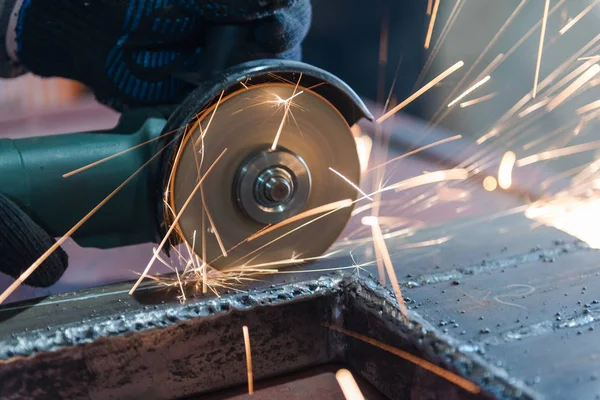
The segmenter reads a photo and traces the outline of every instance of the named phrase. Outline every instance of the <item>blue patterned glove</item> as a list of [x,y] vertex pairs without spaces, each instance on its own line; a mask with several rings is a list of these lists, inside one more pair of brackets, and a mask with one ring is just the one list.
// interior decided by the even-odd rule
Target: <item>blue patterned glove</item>
[[130,107],[177,103],[192,89],[191,85],[180,80],[176,75],[187,73],[210,73],[230,65],[259,58],[282,58],[299,59],[300,45],[308,30],[311,18],[310,0],[32,0],[24,0],[19,12],[16,30],[18,59],[29,71],[41,76],[57,76],[80,81],[91,88],[99,101],[119,110]]

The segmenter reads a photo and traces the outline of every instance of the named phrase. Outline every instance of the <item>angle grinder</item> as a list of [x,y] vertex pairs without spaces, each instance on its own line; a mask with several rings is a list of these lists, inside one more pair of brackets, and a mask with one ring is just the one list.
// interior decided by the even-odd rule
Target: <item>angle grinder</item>
[[[162,240],[171,224],[175,225],[173,242],[185,241],[196,254],[217,269],[248,263],[271,263],[292,258],[309,258],[322,255],[338,237],[349,219],[352,208],[345,208],[293,232],[306,221],[299,220],[250,241],[245,240],[267,226],[279,223],[307,210],[344,199],[357,199],[356,189],[331,173],[330,167],[358,185],[360,177],[359,159],[350,127],[363,118],[372,119],[372,115],[357,95],[340,79],[325,71],[300,62],[280,60],[259,60],[237,65],[207,79],[193,81],[198,87],[178,106],[131,110],[123,113],[117,126],[109,131],[69,134],[0,141],[0,190],[52,236],[60,237],[131,175],[139,171],[127,184],[71,236],[83,247],[110,248]],[[68,174],[85,166],[90,166],[78,173]],[[201,190],[195,190],[202,178]]]

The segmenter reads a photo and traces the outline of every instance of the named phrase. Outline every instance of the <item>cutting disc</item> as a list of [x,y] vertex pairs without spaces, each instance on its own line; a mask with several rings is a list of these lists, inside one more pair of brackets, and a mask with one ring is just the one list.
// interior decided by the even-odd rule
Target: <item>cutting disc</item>
[[[216,104],[200,113],[196,121],[190,121],[190,126],[175,157],[168,189],[170,207],[174,215],[181,214],[176,227],[177,231],[199,257],[203,257],[213,267],[219,269],[282,263],[293,258],[299,260],[321,256],[333,243],[342,231],[350,217],[351,207],[341,209],[325,217],[315,220],[320,214],[299,220],[252,240],[247,239],[269,225],[314,208],[342,200],[357,198],[357,191],[329,169],[334,169],[356,184],[360,178],[359,160],[354,139],[344,118],[326,99],[306,88],[282,82],[251,86],[224,97]],[[276,207],[264,212],[264,207],[247,207],[247,201],[260,203],[261,191],[254,190],[255,186],[274,177],[271,171],[284,171],[278,177],[291,175],[290,185],[277,186],[280,190],[272,193],[283,198],[292,198],[283,213]],[[213,167],[205,177],[199,191],[198,180],[205,175],[214,162]],[[274,152],[272,146],[277,135],[278,141]]]

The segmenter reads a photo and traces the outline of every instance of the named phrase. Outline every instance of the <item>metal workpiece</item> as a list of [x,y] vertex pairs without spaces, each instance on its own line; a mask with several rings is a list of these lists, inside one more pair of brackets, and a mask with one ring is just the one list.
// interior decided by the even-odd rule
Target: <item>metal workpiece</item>
[[[343,364],[365,379],[389,399],[428,398],[441,393],[445,399],[533,399],[534,395],[506,376],[506,372],[492,367],[411,312],[409,323],[403,322],[391,293],[371,279],[352,275],[333,274],[310,281],[291,283],[214,298],[196,298],[182,304],[175,300],[154,306],[139,304],[120,314],[54,324],[51,315],[43,316],[49,325],[33,330],[24,329],[0,340],[0,397],[9,399],[26,397],[59,398],[125,399],[145,397],[170,399],[205,393],[244,384],[247,380],[242,326],[249,326],[254,377],[259,380],[331,363]],[[475,395],[399,357],[330,329],[326,325],[336,326],[376,339],[446,368],[476,383],[483,391]],[[12,311],[5,306],[0,313],[5,318]],[[153,297],[165,292],[154,290],[145,296]],[[39,305],[59,300],[49,298],[42,301]],[[74,298],[71,307],[78,307]]]

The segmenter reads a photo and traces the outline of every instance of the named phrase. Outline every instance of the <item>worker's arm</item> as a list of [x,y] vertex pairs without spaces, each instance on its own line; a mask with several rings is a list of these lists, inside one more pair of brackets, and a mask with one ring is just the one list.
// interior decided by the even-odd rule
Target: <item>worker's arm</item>
[[[226,52],[223,67],[254,59],[265,58],[283,58],[296,59],[300,57],[300,45],[308,30],[311,18],[310,0],[7,0],[0,0],[0,76],[9,77],[28,71],[44,77],[62,77],[79,81],[91,88],[99,101],[119,110],[134,106],[173,103],[180,101],[193,87],[176,77],[181,74],[207,71],[207,67]],[[218,33],[221,27],[238,27],[221,47]]]
[[[79,81],[91,88],[98,100],[119,110],[131,107],[178,103],[194,87],[177,78],[181,74],[201,72],[208,74],[230,65],[261,58],[300,59],[300,46],[309,28],[311,17],[310,0],[0,0],[0,78],[10,78],[28,72],[47,77],[62,77]],[[41,256],[55,241],[13,202],[0,192],[0,271],[16,278]],[[60,278],[67,266],[67,255],[59,248],[24,283],[38,287],[50,286]]]

